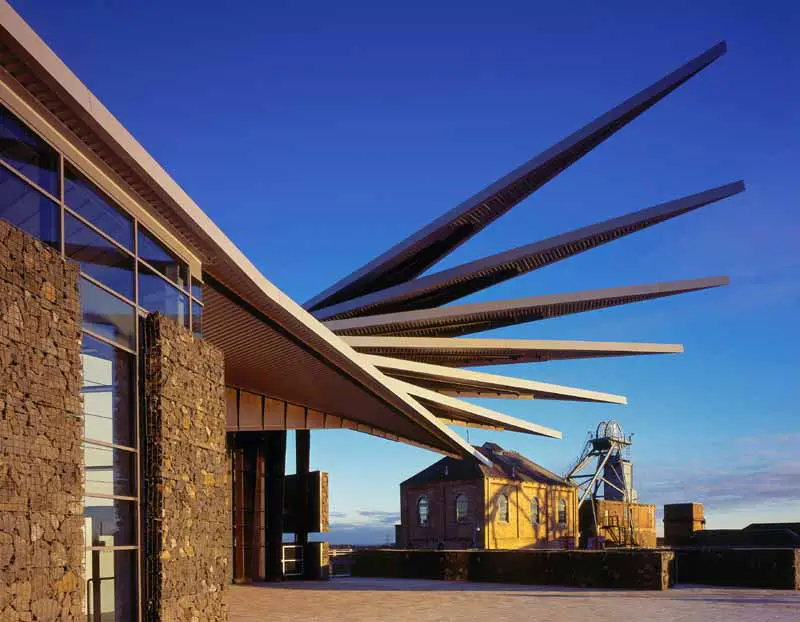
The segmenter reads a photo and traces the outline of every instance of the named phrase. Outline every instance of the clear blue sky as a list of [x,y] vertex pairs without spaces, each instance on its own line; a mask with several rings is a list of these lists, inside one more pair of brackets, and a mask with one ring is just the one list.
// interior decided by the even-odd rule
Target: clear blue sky
[[[525,365],[503,370],[535,379],[627,394],[629,407],[543,403],[490,403],[506,411],[564,431],[563,441],[471,431],[472,443],[492,439],[560,472],[577,456],[588,430],[604,418],[617,417],[634,436],[635,485],[646,502],[706,501],[709,527],[737,527],[754,520],[800,520],[800,426],[795,392],[800,374],[800,239],[798,153],[800,142],[800,18],[793,2],[546,3],[516,2],[288,3],[206,2],[17,2],[16,9],[274,284],[302,302],[522,162],[721,39],[729,41],[728,54],[445,260],[447,266],[743,177],[747,193],[471,297],[503,298],[729,273],[734,281],[729,288],[527,325],[501,331],[517,337],[681,342],[687,351],[680,356]],[[399,510],[398,483],[438,457],[432,453],[354,433],[315,432],[312,441],[312,467],[329,471],[335,540],[385,541]]]

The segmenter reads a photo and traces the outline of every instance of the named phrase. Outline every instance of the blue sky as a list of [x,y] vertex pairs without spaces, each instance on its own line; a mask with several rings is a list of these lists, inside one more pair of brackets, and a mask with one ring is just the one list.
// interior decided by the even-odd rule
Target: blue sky
[[[555,3],[267,3],[151,2],[14,2],[19,12],[271,281],[302,302],[489,183],[723,38],[729,42],[728,54],[443,261],[438,269],[741,178],[748,185],[747,193],[475,295],[474,301],[722,274],[733,277],[728,288],[500,330],[514,337],[681,342],[687,351],[679,356],[539,364],[496,369],[535,379],[625,394],[630,406],[492,401],[489,405],[564,431],[564,440],[469,431],[474,444],[492,439],[560,473],[578,455],[588,430],[612,416],[634,434],[635,484],[645,502],[705,501],[709,527],[738,527],[755,520],[800,520],[800,426],[795,391],[800,370],[800,249],[798,150],[800,143],[800,12],[785,2]],[[386,541],[400,508],[398,483],[438,457],[432,453],[350,432],[314,432],[311,466],[331,473],[332,541]]]

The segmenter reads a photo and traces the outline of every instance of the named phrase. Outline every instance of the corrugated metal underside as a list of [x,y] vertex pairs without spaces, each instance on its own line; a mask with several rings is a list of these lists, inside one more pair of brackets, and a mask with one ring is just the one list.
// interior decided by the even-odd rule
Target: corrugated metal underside
[[427,308],[440,306],[491,286],[579,254],[744,191],[744,183],[739,181],[655,206],[556,236],[542,241],[484,258],[332,306],[321,309],[313,314],[320,319],[341,319]]
[[625,343],[576,341],[450,338],[379,337],[342,337],[352,347],[361,353],[452,367],[465,367],[580,359],[652,354],[679,353],[683,351],[682,345],[673,344]]
[[727,284],[728,280],[724,277],[623,288],[616,288],[579,293],[536,297],[501,302],[460,305],[440,308],[326,322],[327,326],[340,335],[356,336],[383,335],[417,337],[452,337],[561,316],[601,309],[705,289]]
[[346,418],[428,446],[452,452],[452,448],[418,422],[413,421],[355,382],[343,372],[332,367],[319,356],[246,311],[211,287],[205,287],[204,338],[222,350],[225,356],[226,383],[254,392],[306,406],[325,413]]

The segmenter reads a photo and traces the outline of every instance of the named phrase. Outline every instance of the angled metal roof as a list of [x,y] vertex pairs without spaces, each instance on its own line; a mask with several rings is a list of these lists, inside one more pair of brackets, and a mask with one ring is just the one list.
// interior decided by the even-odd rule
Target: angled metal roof
[[421,387],[398,380],[391,380],[401,389],[414,397],[445,422],[457,425],[487,427],[531,434],[553,438],[562,438],[561,432],[511,416]]
[[546,340],[479,338],[360,336],[342,336],[343,340],[357,351],[362,353],[452,367],[464,367],[543,362],[547,361],[613,357],[619,356],[682,353],[685,349],[679,344]]
[[177,241],[208,262],[203,266],[205,283],[204,338],[220,348],[225,356],[227,383],[323,411],[349,413],[352,419],[412,440],[434,451],[485,460],[476,450],[413,398],[387,382],[391,381],[270,282],[260,272],[7,3],[0,0],[0,63],[5,71],[0,80],[11,85],[12,109],[30,106],[24,96],[35,92],[36,110],[29,113],[58,147],[69,152],[81,169],[113,187],[115,200],[124,198],[152,215]]
[[574,163],[724,54],[727,48],[725,42],[721,42],[638,93],[471,197],[351,274],[308,301],[303,307],[312,311],[402,283],[416,277]]
[[480,397],[521,398],[627,404],[627,400],[624,396],[518,378],[487,373],[464,370],[417,362],[378,356],[368,355],[369,362],[376,366],[389,376],[454,397]]
[[540,296],[512,300],[447,306],[439,308],[329,321],[324,323],[334,332],[341,335],[383,335],[417,337],[439,337],[456,336],[555,317],[626,304],[727,285],[730,280],[726,277],[709,277],[698,279],[561,294]]
[[474,261],[318,310],[313,314],[319,319],[339,319],[436,307],[496,284],[578,254],[744,191],[745,187],[742,181],[732,183],[647,208],[511,250]]

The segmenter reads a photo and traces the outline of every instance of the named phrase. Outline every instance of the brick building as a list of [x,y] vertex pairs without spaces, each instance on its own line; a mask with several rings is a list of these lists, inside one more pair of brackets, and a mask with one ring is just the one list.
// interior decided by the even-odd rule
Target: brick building
[[447,456],[400,484],[401,522],[398,531],[398,545],[419,548],[470,548],[505,549],[575,547],[578,535],[577,496],[575,486],[516,452],[505,450],[493,442],[475,448],[490,460],[491,467],[473,460],[457,460]]
[[597,499],[592,507],[592,501],[588,500],[582,504],[579,514],[580,524],[580,547],[590,549],[593,536],[600,536],[604,546],[627,546],[645,548],[655,548],[657,544],[656,529],[656,506],[652,504],[633,503],[615,500]]

